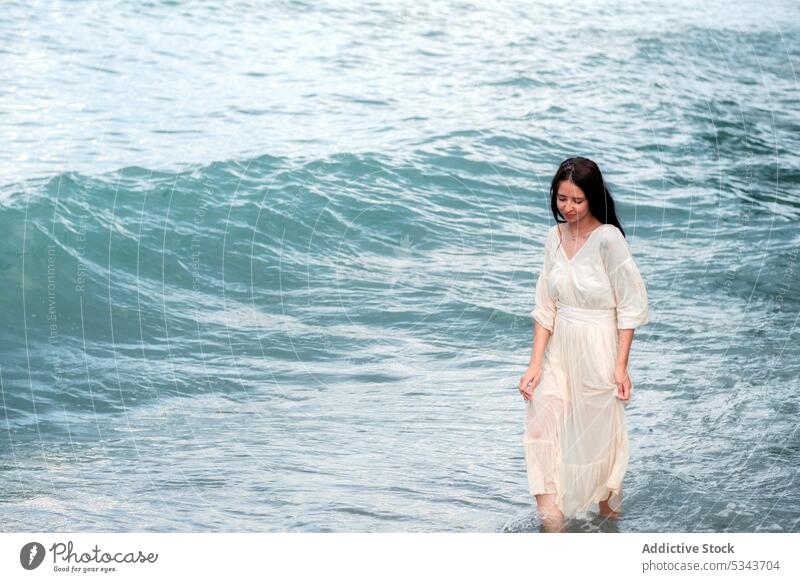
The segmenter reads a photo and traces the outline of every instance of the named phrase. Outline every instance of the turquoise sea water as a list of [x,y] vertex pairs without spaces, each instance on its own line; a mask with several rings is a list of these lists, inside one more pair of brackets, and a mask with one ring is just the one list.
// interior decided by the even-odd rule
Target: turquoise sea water
[[791,2],[638,3],[611,2],[389,3],[321,2],[232,3],[224,9],[183,2],[11,4],[0,18],[0,267],[0,519],[4,531],[536,531],[540,527],[527,486],[521,441],[523,402],[515,387],[531,352],[533,286],[550,217],[546,187],[560,160],[573,155],[592,157],[603,168],[651,298],[651,323],[636,332],[630,366],[635,392],[627,411],[631,447],[622,521],[577,521],[571,531],[799,531],[799,379],[800,121],[800,10]]

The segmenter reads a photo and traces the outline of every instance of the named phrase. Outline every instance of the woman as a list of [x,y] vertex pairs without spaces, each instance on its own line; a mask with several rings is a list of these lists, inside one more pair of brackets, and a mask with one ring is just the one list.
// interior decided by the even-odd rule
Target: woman
[[623,478],[628,462],[628,441],[624,406],[630,398],[632,386],[627,367],[635,327],[648,323],[648,306],[646,289],[615,212],[614,203],[597,165],[589,159],[577,157],[563,161],[551,182],[551,208],[556,224],[549,230],[544,245],[544,264],[535,289],[534,338],[530,364],[520,380],[519,389],[526,403],[523,441],[530,493],[536,497],[539,513],[546,532],[561,531],[565,520],[593,509],[607,519],[620,517]]

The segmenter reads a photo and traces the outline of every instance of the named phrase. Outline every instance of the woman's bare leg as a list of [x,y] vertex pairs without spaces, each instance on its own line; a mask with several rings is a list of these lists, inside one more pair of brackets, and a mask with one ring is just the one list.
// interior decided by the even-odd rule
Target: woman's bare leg
[[[621,517],[621,513],[612,509],[608,504],[609,499],[610,500],[612,493],[610,493],[607,499],[599,502],[600,516],[608,518],[617,519]],[[621,488],[620,493],[621,495]]]
[[[524,439],[526,443],[526,462],[530,465],[538,464],[545,473],[545,489],[553,491],[556,487],[558,456],[558,447],[564,416],[564,402],[562,398],[534,392],[533,398],[526,414],[525,432]],[[564,525],[564,516],[556,504],[557,493],[535,494],[540,518],[547,532],[560,532]],[[534,487],[541,487],[541,483],[532,483]]]
[[551,533],[563,531],[564,523],[564,518],[563,514],[555,503],[556,494],[538,494],[536,497],[540,518],[547,532]]

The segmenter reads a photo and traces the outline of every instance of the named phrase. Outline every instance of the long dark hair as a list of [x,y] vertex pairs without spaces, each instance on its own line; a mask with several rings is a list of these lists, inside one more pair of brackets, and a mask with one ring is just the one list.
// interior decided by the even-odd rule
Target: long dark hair
[[557,197],[558,187],[561,181],[567,180],[581,188],[587,198],[591,214],[601,222],[614,225],[625,235],[624,231],[616,215],[614,201],[603,179],[602,174],[597,164],[592,160],[582,157],[573,157],[565,160],[561,163],[552,180],[550,189],[551,197],[551,209],[556,223],[562,223],[567,221],[558,210],[557,203]]

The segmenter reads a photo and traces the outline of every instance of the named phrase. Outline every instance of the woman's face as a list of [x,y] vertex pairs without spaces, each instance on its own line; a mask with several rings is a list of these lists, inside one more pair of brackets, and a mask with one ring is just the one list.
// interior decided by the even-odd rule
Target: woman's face
[[588,202],[582,189],[570,181],[564,180],[559,183],[556,197],[558,210],[568,222],[573,223],[579,221],[583,222],[583,219],[591,215]]

